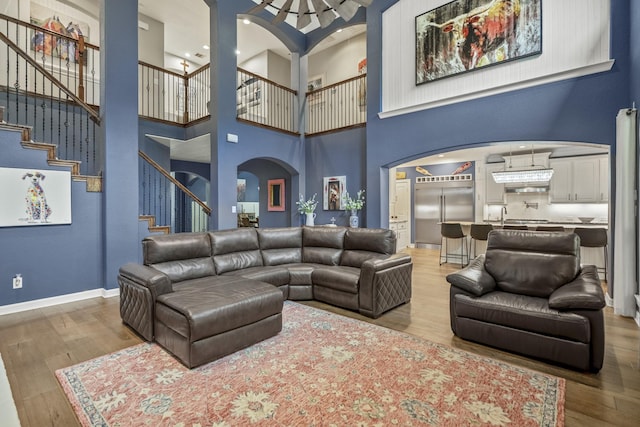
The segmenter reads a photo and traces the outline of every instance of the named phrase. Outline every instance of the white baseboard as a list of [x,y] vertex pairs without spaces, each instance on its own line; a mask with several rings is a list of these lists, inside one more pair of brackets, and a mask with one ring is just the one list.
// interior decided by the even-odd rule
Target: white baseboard
[[613,298],[610,297],[608,293],[605,293],[605,301],[607,306],[609,307],[613,307],[613,302],[614,304]]
[[99,297],[108,298],[119,296],[119,288],[109,289],[100,288],[97,289],[70,294],[47,298],[19,303],[4,306],[0,306],[0,315],[15,313],[58,305],[78,301]]
[[639,327],[640,327],[640,294],[636,294],[635,296],[636,304],[636,309],[635,320]]

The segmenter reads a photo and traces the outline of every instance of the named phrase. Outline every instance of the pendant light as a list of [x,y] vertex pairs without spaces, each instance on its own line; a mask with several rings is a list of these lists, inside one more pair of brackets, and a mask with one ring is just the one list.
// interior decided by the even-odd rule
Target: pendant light
[[553,169],[544,167],[543,166],[537,167],[534,162],[534,151],[532,143],[531,156],[531,169],[527,169],[513,170],[511,162],[511,150],[509,157],[509,170],[491,172],[495,183],[548,183],[553,175]]

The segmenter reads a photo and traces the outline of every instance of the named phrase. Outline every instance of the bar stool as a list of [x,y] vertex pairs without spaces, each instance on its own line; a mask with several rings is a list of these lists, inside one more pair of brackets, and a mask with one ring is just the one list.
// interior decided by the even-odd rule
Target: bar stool
[[[462,239],[460,256],[461,262],[461,266],[464,267],[465,263],[465,259],[464,255],[465,251],[465,247],[468,243],[467,238],[463,231],[460,223],[441,223],[441,237],[440,256],[439,260],[441,265],[443,264],[442,259],[442,253],[443,245],[446,244],[447,246],[445,253],[445,263],[449,262],[448,261],[448,255],[450,254],[448,251],[448,239]],[[467,264],[469,251],[467,245]]]
[[493,225],[489,224],[471,224],[470,231],[470,237],[473,244],[473,257],[477,256],[477,252],[476,248],[478,240],[483,241],[487,241],[488,237],[488,233],[493,229]]
[[539,226],[537,228],[536,226],[536,231],[559,232],[564,232],[565,230],[565,228],[561,226]]
[[580,246],[583,247],[595,248],[602,247],[604,255],[604,268],[598,267],[599,270],[604,272],[604,280],[607,281],[608,253],[608,243],[607,230],[604,228],[594,228],[578,227],[574,229],[574,233],[580,237]]

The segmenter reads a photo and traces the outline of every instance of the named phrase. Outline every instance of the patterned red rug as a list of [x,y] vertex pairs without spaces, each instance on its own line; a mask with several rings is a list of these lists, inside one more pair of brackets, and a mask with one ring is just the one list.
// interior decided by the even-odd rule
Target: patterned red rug
[[57,371],[57,376],[81,423],[86,426],[145,426],[316,425],[478,425],[545,426],[564,425],[565,380],[436,344],[399,332],[291,302],[285,302],[283,331],[277,336],[232,355],[190,371],[155,344],[143,344]]

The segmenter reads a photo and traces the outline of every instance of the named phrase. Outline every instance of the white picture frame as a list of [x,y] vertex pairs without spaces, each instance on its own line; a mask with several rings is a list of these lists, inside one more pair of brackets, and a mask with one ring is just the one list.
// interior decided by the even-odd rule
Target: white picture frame
[[12,168],[0,168],[0,227],[34,226],[72,224],[71,193],[71,171],[64,171]]

